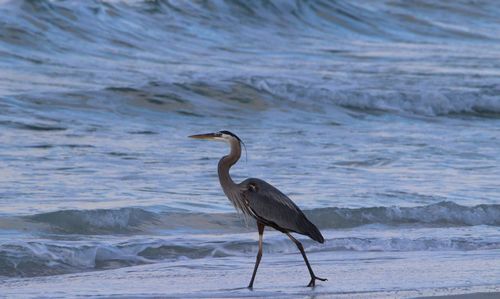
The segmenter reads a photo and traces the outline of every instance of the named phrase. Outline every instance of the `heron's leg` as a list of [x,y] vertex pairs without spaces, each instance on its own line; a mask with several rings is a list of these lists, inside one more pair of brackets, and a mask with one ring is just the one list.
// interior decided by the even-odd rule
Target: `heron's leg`
[[315,285],[315,281],[316,279],[318,280],[325,281],[328,279],[318,277],[316,276],[315,275],[309,263],[303,247],[300,241],[299,241],[293,237],[290,233],[286,233],[290,239],[294,242],[300,251],[307,266],[311,277],[311,280],[309,284],[308,283],[308,287],[314,287]]
[[256,260],[252,277],[250,282],[248,288],[253,288],[253,285],[257,270],[262,256],[263,240],[264,224],[257,222],[257,224],[259,235],[259,249],[256,258]]

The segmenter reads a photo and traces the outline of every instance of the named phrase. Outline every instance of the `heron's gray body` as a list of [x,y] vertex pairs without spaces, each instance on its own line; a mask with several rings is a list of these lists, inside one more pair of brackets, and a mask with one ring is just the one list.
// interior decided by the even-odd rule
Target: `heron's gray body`
[[251,178],[242,182],[240,185],[244,191],[242,193],[245,202],[248,206],[252,216],[257,220],[264,224],[284,233],[289,232],[293,232],[309,236],[314,240],[323,243],[324,239],[320,232],[315,225],[311,223],[299,208],[285,195],[268,183],[259,179]]
[[247,179],[240,183],[235,183],[232,179],[229,173],[230,168],[238,161],[241,155],[241,141],[237,136],[230,132],[226,131],[219,131],[221,132],[208,134],[194,135],[190,137],[201,139],[223,140],[229,143],[231,150],[229,154],[220,159],[218,166],[218,174],[220,183],[224,192],[235,208],[247,216],[252,217],[256,220],[259,232],[259,250],[252,278],[248,287],[252,287],[260,260],[262,255],[262,239],[264,227],[268,226],[288,235],[300,250],[311,276],[311,281],[308,286],[315,286],[315,279],[322,280],[327,280],[315,276],[307,258],[301,243],[292,236],[289,232],[293,232],[309,236],[314,240],[323,243],[324,239],[320,232],[314,224],[310,222],[297,205],[288,197],[272,185],[260,179],[254,178]]
[[306,235],[323,244],[324,239],[320,232],[315,225],[311,223],[300,209],[292,200],[272,185],[260,179],[254,178],[249,178],[238,184],[234,183],[229,174],[229,168],[239,160],[241,152],[241,146],[239,140],[235,138],[230,140],[231,150],[229,155],[225,156],[219,161],[218,168],[218,173],[220,182],[225,194],[235,207],[247,216],[251,216],[257,221],[262,223],[284,233],[289,232],[294,232]]

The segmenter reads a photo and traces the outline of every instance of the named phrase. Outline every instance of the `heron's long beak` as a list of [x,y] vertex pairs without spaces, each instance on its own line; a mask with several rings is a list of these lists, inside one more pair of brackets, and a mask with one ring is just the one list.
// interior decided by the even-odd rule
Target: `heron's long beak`
[[198,139],[205,139],[212,140],[219,136],[218,134],[214,133],[208,133],[206,134],[200,134],[188,136],[191,138]]

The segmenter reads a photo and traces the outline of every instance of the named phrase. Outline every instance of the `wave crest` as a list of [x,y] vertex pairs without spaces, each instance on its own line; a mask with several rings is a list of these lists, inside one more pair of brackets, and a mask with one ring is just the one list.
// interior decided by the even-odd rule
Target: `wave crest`
[[377,207],[353,209],[343,208],[321,208],[305,212],[318,226],[326,228],[345,228],[377,223],[381,224],[392,225],[414,224],[444,226],[464,226],[483,225],[500,226],[500,205],[493,204],[489,205],[484,204],[475,206],[462,206],[452,202],[443,201],[438,203],[425,206],[413,207]]
[[[174,261],[187,258],[192,259],[213,258],[235,256],[253,256],[257,250],[256,240],[245,239],[238,235],[218,235],[217,241],[211,241],[191,235],[188,240],[180,239],[138,239],[115,243],[110,242],[52,241],[7,242],[0,245],[0,276],[15,277],[23,277],[42,276],[117,268],[149,263],[153,263],[165,261]],[[470,250],[491,250],[500,249],[500,242],[498,238],[472,239],[461,237],[419,237],[415,238],[395,237],[390,238],[378,237],[363,238],[351,237],[327,238],[325,244],[320,245],[308,239],[303,241],[307,251],[319,251],[323,252],[338,251],[358,251],[362,252],[373,251],[401,251]],[[268,254],[298,253],[295,245],[283,236],[268,234],[265,240],[264,251]]]
[[[31,223],[34,229],[56,233],[73,234],[122,234],[145,233],[157,230],[167,231],[172,230],[237,232],[252,230],[253,225],[246,226],[241,218],[236,213],[182,213],[166,212],[156,213],[137,208],[121,208],[123,209],[77,210],[67,210],[45,213],[22,217],[22,220],[13,221],[4,219],[1,224],[6,228],[17,229],[22,229],[26,220]],[[341,229],[373,224],[382,224],[390,226],[408,225],[445,227],[454,226],[472,226],[479,225],[500,226],[500,204],[485,204],[474,206],[464,206],[451,202],[444,201],[435,204],[413,207],[396,207],[341,208],[333,207],[321,208],[304,211],[308,218],[319,227],[325,229]]]
[[[310,83],[260,78],[255,77],[248,80],[253,85],[264,93],[271,94],[280,99],[285,99],[287,105],[295,105],[300,104],[302,108],[308,107],[312,108],[319,105],[327,110],[331,104],[359,112],[375,113],[386,112],[399,112],[427,116],[442,116],[460,114],[496,117],[500,117],[500,102],[497,95],[500,91],[500,85],[484,86],[478,87],[474,90],[444,90],[432,88],[428,89],[414,89],[396,86],[388,90],[381,89],[364,91],[363,87],[357,86],[350,88],[325,85],[315,85]],[[384,84],[383,79],[379,82],[373,84]],[[308,103],[314,98],[314,105]]]
[[149,223],[154,223],[157,216],[153,213],[137,208],[122,208],[115,210],[110,209],[86,210],[65,210],[39,214],[25,217],[27,220],[40,223],[49,224],[52,230],[62,233],[83,234],[118,233],[124,233],[140,231],[142,225]]

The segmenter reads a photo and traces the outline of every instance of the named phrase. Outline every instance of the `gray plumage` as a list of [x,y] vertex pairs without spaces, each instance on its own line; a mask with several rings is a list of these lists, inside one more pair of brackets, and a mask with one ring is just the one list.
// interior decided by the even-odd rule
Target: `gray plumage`
[[249,285],[250,288],[253,287],[255,276],[262,254],[262,237],[265,226],[269,226],[288,235],[291,240],[295,243],[300,250],[311,276],[311,280],[308,286],[315,286],[315,280],[327,280],[315,276],[305,254],[301,243],[289,234],[292,232],[306,235],[318,242],[323,243],[324,239],[322,235],[315,225],[311,223],[297,205],[288,197],[272,185],[262,180],[255,178],[249,178],[240,183],[235,183],[232,179],[229,173],[230,168],[238,161],[241,155],[241,139],[234,134],[228,131],[221,131],[216,133],[203,134],[189,136],[193,138],[202,139],[220,140],[228,142],[231,149],[229,155],[224,156],[218,163],[218,174],[220,183],[224,192],[233,205],[247,217],[252,217],[256,220],[259,231],[259,249],[253,275]]
[[256,219],[273,228],[284,233],[287,232],[294,232],[308,236],[317,242],[324,243],[324,239],[317,227],[309,221],[303,213],[289,198],[274,187],[263,180],[252,178],[246,180],[240,184],[245,191],[243,193],[243,198],[247,200],[248,204]]

